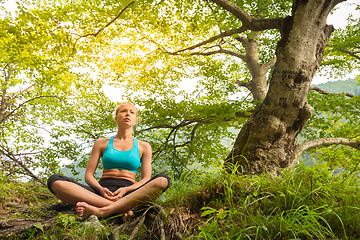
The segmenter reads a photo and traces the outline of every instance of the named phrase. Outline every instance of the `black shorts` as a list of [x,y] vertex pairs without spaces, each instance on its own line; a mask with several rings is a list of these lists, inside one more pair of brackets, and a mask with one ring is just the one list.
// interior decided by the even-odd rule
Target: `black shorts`
[[[130,186],[130,185],[135,184],[134,183],[125,179],[117,178],[104,178],[99,181],[99,183],[102,187],[106,187],[107,188],[112,192],[116,191],[118,188]],[[48,178],[47,185],[50,191],[55,195],[51,187],[53,182],[58,181],[65,181],[74,183],[96,194],[101,196],[100,193],[93,188],[87,185],[82,184],[77,182],[71,178],[62,175],[56,174],[54,174]],[[125,196],[140,188],[151,181],[159,177],[163,177],[167,179],[168,180],[168,184],[164,191],[169,187],[170,183],[170,178],[165,174],[158,174],[145,183],[143,184],[139,187],[133,190],[127,192],[124,196]]]

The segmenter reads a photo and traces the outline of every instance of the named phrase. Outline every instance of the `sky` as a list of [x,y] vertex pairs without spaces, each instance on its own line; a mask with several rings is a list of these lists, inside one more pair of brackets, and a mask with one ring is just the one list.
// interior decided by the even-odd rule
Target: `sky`
[[[333,12],[333,14],[329,15],[328,19],[327,20],[327,24],[332,24],[336,29],[343,28],[346,26],[348,16],[351,14],[355,17],[360,18],[360,11],[355,11],[356,5],[360,5],[360,0],[348,0],[348,1],[340,3],[338,5]],[[339,79],[333,79],[322,76],[321,76],[317,73],[314,77],[312,83],[313,84],[317,84],[324,83],[330,81],[335,81]],[[357,71],[344,77],[342,80],[346,80],[350,78],[355,78],[357,74],[358,76],[360,73],[360,71]]]
[[335,28],[342,28],[346,26],[346,20],[349,15],[350,14],[354,14],[352,15],[360,17],[360,12],[358,11],[354,11],[355,9],[355,4],[359,5],[360,1],[358,0],[348,0],[348,1],[340,3],[335,9],[335,11],[328,17],[327,22],[328,24],[332,24]]

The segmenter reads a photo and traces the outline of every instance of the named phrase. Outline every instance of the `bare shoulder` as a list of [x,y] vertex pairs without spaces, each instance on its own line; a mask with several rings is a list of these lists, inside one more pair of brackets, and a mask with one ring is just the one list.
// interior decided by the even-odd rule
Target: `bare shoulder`
[[140,147],[147,148],[151,148],[151,145],[147,142],[139,140],[138,139],[138,143]]
[[94,142],[97,143],[105,143],[109,142],[110,138],[111,137],[106,137],[108,138],[99,138]]
[[150,151],[151,153],[151,145],[147,142],[138,140],[138,142],[139,148],[143,151],[141,152],[145,152]]
[[96,140],[94,144],[94,148],[99,148],[101,149],[105,147],[105,149],[107,145],[110,139],[111,138],[100,138]]

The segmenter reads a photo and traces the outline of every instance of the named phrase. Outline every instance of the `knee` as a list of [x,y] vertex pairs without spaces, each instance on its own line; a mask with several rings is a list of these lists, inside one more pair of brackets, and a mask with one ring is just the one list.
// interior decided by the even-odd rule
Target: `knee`
[[162,189],[160,190],[164,191],[169,187],[170,183],[170,179],[167,175],[163,174],[159,174],[154,180],[154,182],[157,188]]
[[61,175],[55,174],[53,175],[52,175],[48,178],[47,183],[48,188],[51,188],[52,183],[59,179],[59,176]]
[[55,175],[51,175],[48,179],[47,182],[47,186],[50,191],[54,194],[55,194],[53,190],[54,185],[56,187],[60,182],[60,185],[62,181],[59,181],[62,179],[62,175],[57,174],[53,174]]

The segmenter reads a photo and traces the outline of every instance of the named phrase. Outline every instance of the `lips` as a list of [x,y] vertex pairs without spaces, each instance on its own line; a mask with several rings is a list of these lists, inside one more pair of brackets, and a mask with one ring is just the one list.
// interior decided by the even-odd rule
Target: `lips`
[[125,118],[124,121],[131,121],[131,119],[129,118]]

